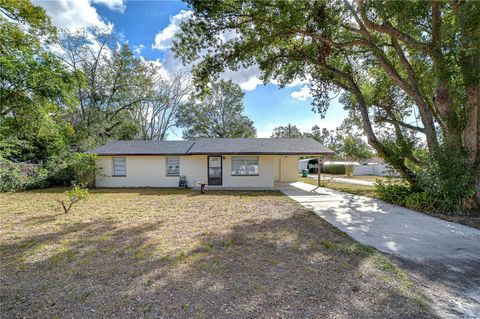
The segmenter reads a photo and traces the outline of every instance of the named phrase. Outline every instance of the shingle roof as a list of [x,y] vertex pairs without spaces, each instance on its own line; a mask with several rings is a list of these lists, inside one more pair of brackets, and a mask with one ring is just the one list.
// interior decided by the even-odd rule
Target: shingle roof
[[86,153],[90,153],[100,155],[181,155],[186,154],[189,148],[193,145],[194,141],[155,141],[133,140],[125,141],[122,140],[118,141],[113,141],[89,151]]
[[259,154],[282,155],[309,155],[334,154],[334,152],[311,138],[283,138],[279,139],[267,138],[201,138],[201,139],[189,141],[114,141],[100,147],[94,149],[88,152],[99,155],[179,155],[226,154],[250,154],[255,155]]

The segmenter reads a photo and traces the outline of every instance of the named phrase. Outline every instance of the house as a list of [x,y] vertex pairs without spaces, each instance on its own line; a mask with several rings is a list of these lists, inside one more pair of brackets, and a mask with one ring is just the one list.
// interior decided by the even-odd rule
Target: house
[[353,173],[354,176],[370,175],[377,176],[400,176],[397,172],[381,158],[375,157],[365,161],[359,166],[354,168]]
[[290,182],[298,180],[298,160],[300,156],[334,154],[334,152],[312,139],[304,138],[284,138],[280,139],[260,138],[202,138],[197,140],[171,141],[114,141],[87,152],[98,155],[98,165],[102,170],[96,177],[96,187],[178,187],[180,176],[185,176],[189,187],[196,187],[199,182],[205,183],[209,186],[224,187],[241,187],[264,188],[273,187],[275,182]]

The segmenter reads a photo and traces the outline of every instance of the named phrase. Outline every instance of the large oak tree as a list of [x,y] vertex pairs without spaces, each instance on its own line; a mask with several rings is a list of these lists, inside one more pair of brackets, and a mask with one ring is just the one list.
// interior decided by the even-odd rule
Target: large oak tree
[[[264,82],[274,79],[284,85],[298,78],[311,79],[314,108],[322,114],[328,108],[329,94],[333,89],[345,91],[344,102],[361,118],[361,125],[370,145],[413,184],[416,180],[418,171],[411,166],[422,166],[422,161],[412,149],[412,132],[424,136],[429,154],[434,160],[443,158],[440,153],[453,150],[459,157],[468,154],[466,170],[458,175],[475,174],[477,185],[480,180],[479,151],[480,38],[478,13],[480,4],[475,1],[451,1],[409,2],[348,0],[340,1],[225,1],[217,2],[190,0],[189,4],[193,11],[192,18],[183,24],[174,49],[186,64],[200,60],[194,69],[194,76],[200,87],[225,70],[259,65]],[[419,126],[408,123],[406,113],[419,119]],[[395,133],[385,140],[382,135],[385,126]]]

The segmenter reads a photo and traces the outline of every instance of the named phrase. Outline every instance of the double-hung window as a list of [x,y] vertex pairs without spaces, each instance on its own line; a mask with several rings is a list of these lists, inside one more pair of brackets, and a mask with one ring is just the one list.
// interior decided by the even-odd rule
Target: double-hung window
[[113,165],[113,176],[116,177],[125,177],[127,172],[126,167],[126,157],[113,157],[113,161],[112,159]]
[[255,176],[259,175],[259,160],[258,156],[232,156],[232,176]]
[[166,157],[166,175],[169,176],[176,176],[180,175],[180,161],[179,157]]

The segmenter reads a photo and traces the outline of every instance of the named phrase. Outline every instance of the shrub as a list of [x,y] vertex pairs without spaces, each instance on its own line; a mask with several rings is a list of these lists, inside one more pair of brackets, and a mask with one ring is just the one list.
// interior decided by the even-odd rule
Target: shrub
[[322,170],[323,173],[334,174],[345,174],[346,171],[345,166],[346,165],[340,164],[330,164],[326,165],[323,165]]
[[473,197],[475,193],[474,172],[468,169],[468,155],[445,147],[440,149],[434,157],[430,156],[426,158],[425,164],[418,172],[417,183],[419,188],[429,196],[436,199],[435,210],[439,211],[460,212],[467,210],[473,205]]
[[68,198],[68,202],[64,201],[60,201],[61,204],[65,214],[67,214],[71,209],[73,205],[82,200],[87,198],[89,194],[88,188],[84,188],[81,186],[76,186],[71,189],[63,193]]
[[76,181],[80,184],[88,186],[94,186],[95,176],[97,172],[97,168],[95,160],[97,156],[90,154],[77,153],[72,155],[72,160],[70,166],[71,169]]
[[431,196],[428,192],[417,192],[417,193],[413,193],[409,195],[405,198],[405,202],[404,206],[411,209],[423,211],[429,211],[434,212],[432,211],[444,210],[439,208],[443,207],[441,200]]
[[53,158],[48,161],[44,167],[32,164],[18,164],[5,161],[4,163],[0,164],[0,191],[4,192],[11,191],[17,191],[42,188],[53,186],[69,186],[73,183],[88,186],[94,186],[95,176],[97,169],[95,161],[96,157],[90,154],[76,153],[61,157]]
[[50,173],[49,180],[52,185],[61,186],[70,186],[72,182],[85,185],[90,187],[94,186],[95,175],[97,171],[95,160],[96,159],[95,155],[79,153],[74,153],[66,156],[50,160],[47,164],[47,167]]
[[379,180],[375,184],[375,191],[376,197],[384,201],[398,205],[405,206],[406,200],[407,197],[414,193],[410,185],[396,182],[392,182],[388,181],[384,182]]
[[0,165],[0,192],[17,191],[47,187],[49,186],[48,179],[48,171],[40,166],[29,164],[17,164],[6,162]]
[[404,206],[412,209],[431,212],[452,213],[462,214],[470,209],[474,204],[475,187],[473,178],[474,174],[467,169],[467,155],[444,148],[439,150],[435,157],[426,156],[424,160],[424,164],[416,170],[417,178],[413,185],[391,182],[377,182],[375,186],[375,193],[378,198],[391,203]]
[[22,184],[20,170],[16,167],[12,165],[3,164],[0,168],[0,191],[5,192],[12,191],[20,189]]

